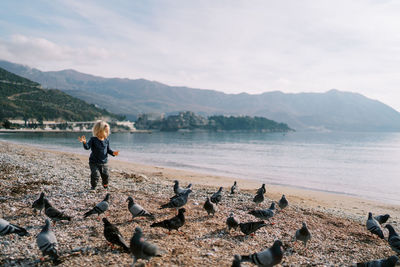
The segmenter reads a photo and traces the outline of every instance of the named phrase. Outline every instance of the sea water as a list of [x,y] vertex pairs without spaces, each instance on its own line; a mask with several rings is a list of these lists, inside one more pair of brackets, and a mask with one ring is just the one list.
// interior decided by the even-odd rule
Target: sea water
[[[400,204],[400,133],[301,132],[279,133],[210,132],[155,132],[151,133],[114,133],[109,137],[112,150],[121,150],[117,159],[145,164],[199,172],[209,174],[259,180],[266,183],[351,195],[392,204]],[[85,151],[77,139],[80,133],[1,133],[0,140],[27,144],[49,149],[80,153],[89,155],[89,151]]]

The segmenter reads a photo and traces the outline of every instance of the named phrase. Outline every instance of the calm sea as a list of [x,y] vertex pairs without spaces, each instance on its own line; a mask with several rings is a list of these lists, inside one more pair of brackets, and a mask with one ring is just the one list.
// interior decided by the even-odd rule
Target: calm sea
[[[227,133],[201,132],[169,133],[155,132],[151,134],[139,133],[135,134],[123,133],[115,133],[110,136],[110,142],[112,149],[121,151],[118,158],[122,160],[212,174],[259,180],[268,184],[284,185],[315,190],[347,194],[394,204],[400,204],[400,133],[344,133],[340,132],[318,133],[311,132],[279,133]],[[0,133],[0,140],[22,143],[50,149],[80,153],[90,155],[77,140],[79,133]]]

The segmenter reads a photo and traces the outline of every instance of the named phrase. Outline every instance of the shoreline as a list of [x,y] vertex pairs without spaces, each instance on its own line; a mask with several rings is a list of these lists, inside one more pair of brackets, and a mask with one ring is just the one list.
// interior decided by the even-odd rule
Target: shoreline
[[[400,222],[400,214],[396,216],[396,212],[400,209],[400,205],[374,200],[370,200],[360,197],[338,192],[328,192],[321,190],[315,190],[286,185],[266,184],[267,196],[272,199],[279,199],[283,193],[295,203],[316,209],[323,209],[337,214],[343,213],[344,216],[351,216],[355,219],[362,221],[367,217],[368,212],[375,214],[392,213],[395,220]],[[239,189],[249,193],[255,193],[256,189],[264,182],[253,179],[248,179],[217,175],[187,170],[177,169],[167,167],[148,165],[120,159],[117,157],[109,157],[109,167],[120,170],[141,173],[145,175],[150,176],[155,174],[162,177],[168,181],[178,180],[190,184],[212,187],[217,187],[222,186],[228,191],[235,180],[237,181]],[[11,142],[0,141],[0,143],[11,143],[20,146],[28,146],[35,150],[62,155],[66,155],[78,158],[82,164],[88,164],[89,152],[87,154],[63,151],[52,149],[47,149],[40,147]]]

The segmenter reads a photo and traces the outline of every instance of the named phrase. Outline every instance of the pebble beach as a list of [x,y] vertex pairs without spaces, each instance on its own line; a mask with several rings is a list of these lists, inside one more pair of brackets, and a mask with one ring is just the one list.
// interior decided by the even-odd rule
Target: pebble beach
[[[388,213],[392,216],[388,221],[399,233],[400,229],[399,206],[382,203],[343,195],[309,191],[281,186],[273,186],[266,183],[266,199],[257,208],[268,208],[273,201],[277,202],[284,193],[290,204],[283,212],[278,211],[266,226],[257,231],[254,236],[245,236],[239,231],[227,231],[225,222],[231,212],[242,222],[259,220],[247,213],[255,207],[252,200],[261,182],[223,177],[137,164],[110,159],[110,187],[107,191],[100,186],[94,191],[90,190],[88,156],[40,149],[36,147],[0,142],[0,217],[27,229],[31,235],[27,237],[9,235],[0,237],[0,266],[51,266],[52,262],[47,258],[41,262],[42,255],[36,244],[36,237],[44,223],[46,216],[33,213],[31,204],[43,191],[54,207],[73,217],[71,222],[59,222],[52,228],[58,240],[58,249],[62,261],[61,266],[132,266],[132,257],[121,249],[109,247],[103,235],[103,223],[96,215],[84,219],[83,214],[104,198],[106,192],[111,194],[109,214],[99,215],[100,219],[105,216],[118,227],[128,244],[136,226],[141,226],[146,240],[157,245],[162,251],[162,257],[156,257],[147,262],[139,260],[136,266],[187,266],[231,266],[234,254],[247,255],[269,248],[277,238],[284,243],[284,255],[280,266],[349,266],[356,263],[389,257],[395,254],[386,241],[367,232],[365,224],[369,210],[375,215]],[[168,202],[173,195],[173,182],[176,178],[184,186],[193,182],[193,191],[185,208],[186,223],[179,232],[173,231],[169,235],[166,229],[150,228],[151,219],[138,217],[132,223],[126,200],[129,196],[155,216],[157,221],[173,217],[177,212],[173,209],[159,209],[160,205]],[[203,207],[206,197],[217,191],[219,185],[224,187],[222,201],[213,217],[208,217]],[[302,222],[306,222],[312,235],[307,247],[293,240],[296,230],[301,227]],[[238,183],[239,191],[235,194],[229,194],[229,189],[235,179]],[[241,266],[255,266],[244,262]],[[389,233],[384,229],[385,237]]]

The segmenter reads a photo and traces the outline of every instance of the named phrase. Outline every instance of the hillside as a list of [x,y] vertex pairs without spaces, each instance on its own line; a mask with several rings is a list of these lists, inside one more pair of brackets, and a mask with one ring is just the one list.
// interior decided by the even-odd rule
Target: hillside
[[77,98],[70,96],[59,90],[50,90],[42,89],[40,84],[14,74],[0,68],[0,120],[7,119],[18,119],[55,120],[78,121],[91,121],[101,117],[105,117],[116,118],[116,115],[110,113],[105,110],[100,109]]
[[45,87],[51,88],[56,87],[78,98],[83,99],[107,109],[114,113],[126,115],[130,118],[135,118],[140,113],[175,113],[188,110],[203,115],[244,115],[265,117],[272,120],[286,123],[292,128],[299,130],[329,130],[352,131],[400,131],[400,113],[385,104],[356,93],[331,90],[325,93],[309,93],[287,94],[277,91],[254,95],[245,93],[237,94],[227,94],[212,90],[206,90],[172,86],[142,79],[130,80],[132,79],[104,78],[85,74],[72,70],[46,72],[5,61],[0,61],[0,66],[12,72],[40,83]]

